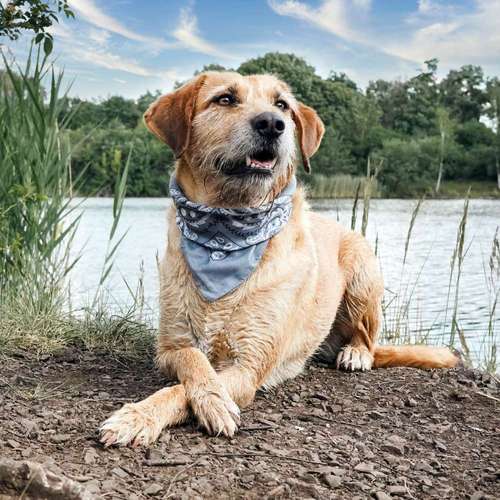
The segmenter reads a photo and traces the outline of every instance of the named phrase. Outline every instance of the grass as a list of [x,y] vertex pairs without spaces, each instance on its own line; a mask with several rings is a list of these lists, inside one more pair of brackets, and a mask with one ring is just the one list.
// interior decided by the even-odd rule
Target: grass
[[[474,238],[467,238],[470,199],[466,196],[461,217],[457,228],[455,244],[450,260],[447,298],[445,310],[441,311],[442,329],[436,325],[438,318],[429,326],[424,327],[421,317],[419,317],[415,294],[420,278],[425,269],[429,255],[414,277],[408,277],[406,264],[414,226],[424,200],[419,200],[416,204],[410,219],[405,244],[403,260],[401,264],[399,287],[395,290],[386,290],[383,305],[383,326],[380,341],[393,344],[420,343],[430,343],[450,346],[459,350],[466,364],[491,372],[497,372],[498,319],[497,308],[500,295],[500,247],[498,226],[493,237],[490,254],[485,261],[484,274],[488,300],[486,309],[488,329],[479,341],[479,348],[472,349],[459,320],[459,306],[463,291],[461,285],[463,274],[467,264],[467,253]],[[411,318],[409,312],[417,308],[417,319]]]
[[17,68],[1,53],[6,71],[0,85],[0,270],[0,352],[9,354],[23,349],[39,355],[57,351],[74,344],[92,350],[102,350],[119,355],[138,356],[152,346],[152,330],[138,313],[144,308],[138,301],[120,314],[111,314],[106,299],[105,283],[113,267],[114,255],[125,235],[118,235],[118,226],[125,196],[128,169],[130,156],[117,179],[114,195],[113,222],[98,288],[90,306],[78,311],[70,310],[67,278],[78,258],[71,260],[69,250],[80,219],[75,211],[80,207],[72,201],[72,194],[77,191],[79,179],[71,178],[71,151],[66,128],[71,119],[71,115],[61,117],[63,97],[67,94],[62,90],[63,72],[57,73],[40,52],[30,54],[25,69]]
[[456,198],[463,199],[468,193],[469,198],[500,198],[500,190],[494,181],[444,181],[441,186],[439,196],[438,198]]
[[22,297],[30,309],[48,309],[59,306],[59,291],[73,263],[69,261],[68,247],[78,223],[78,218],[69,221],[72,210],[70,203],[72,184],[70,166],[70,150],[69,141],[65,131],[66,121],[59,119],[62,104],[61,85],[63,74],[55,75],[45,59],[39,53],[30,57],[25,69],[16,72],[2,53],[6,74],[0,86],[0,266],[0,302],[8,301],[8,296]]
[[380,191],[376,179],[370,180],[371,179],[363,176],[339,175],[325,176],[321,174],[313,174],[305,179],[307,187],[308,198],[354,198],[357,191],[361,190],[361,192],[365,192],[365,185],[371,182],[370,192],[372,197],[380,197]]
[[[315,199],[342,198],[354,198],[359,187],[361,193],[365,192],[366,186],[370,181],[370,176],[353,176],[345,174],[339,174],[328,176],[320,174],[313,174],[303,179],[306,183],[309,198]],[[491,181],[444,181],[441,185],[439,196],[435,194],[430,187],[427,197],[434,199],[463,199],[469,193],[469,199],[480,198],[487,198],[500,199],[500,190],[495,182]],[[382,187],[375,178],[372,182],[370,193],[371,198],[380,198],[384,196]]]

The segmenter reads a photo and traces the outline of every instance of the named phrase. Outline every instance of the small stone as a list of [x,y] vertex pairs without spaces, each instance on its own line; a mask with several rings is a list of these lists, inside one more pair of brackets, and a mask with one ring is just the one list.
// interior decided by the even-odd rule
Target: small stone
[[409,407],[414,407],[418,406],[418,402],[414,399],[410,397],[408,397],[405,402],[405,405]]
[[345,475],[347,471],[346,469],[338,467],[334,467],[331,469],[331,473],[336,476],[341,477],[345,476]]
[[92,448],[90,448],[85,451],[84,457],[84,461],[86,465],[92,465],[96,463],[96,460],[98,457],[97,451]]
[[321,476],[321,478],[324,484],[325,484],[330,488],[337,488],[341,486],[342,481],[339,477],[332,474],[325,474]]
[[71,440],[72,436],[69,434],[56,434],[50,439],[55,443],[63,443],[68,441]]
[[157,483],[152,483],[144,490],[144,494],[151,496],[155,496],[159,494],[163,490],[163,486]]
[[123,479],[127,478],[129,475],[126,471],[119,467],[114,467],[111,472],[115,475]]
[[285,492],[285,485],[279,485],[271,490],[268,495],[267,498],[282,497]]
[[18,449],[20,446],[20,444],[16,441],[12,439],[10,439],[6,442],[8,446],[14,449]]
[[394,444],[388,443],[381,446],[381,450],[391,453],[395,455],[404,455],[404,447]]
[[445,444],[441,442],[436,440],[434,443],[436,449],[442,452],[446,452],[447,450],[447,448]]
[[100,489],[99,487],[99,483],[97,479],[93,479],[84,483],[85,488],[91,493],[95,494],[99,493]]
[[363,437],[364,434],[363,433],[360,429],[356,428],[354,429],[354,433],[355,433],[357,437]]
[[387,491],[392,495],[404,495],[407,493],[407,489],[405,486],[399,485],[393,485],[387,487]]
[[255,479],[255,475],[251,473],[245,473],[241,475],[240,480],[243,484],[248,484],[252,483]]
[[25,430],[26,436],[31,437],[36,437],[39,431],[39,428],[36,421],[25,418],[21,418],[20,421]]
[[106,491],[119,489],[119,486],[117,482],[113,479],[108,479],[102,482],[102,488]]
[[373,474],[374,470],[374,466],[372,463],[366,462],[362,462],[358,464],[354,467],[355,471],[364,473],[369,474]]
[[295,402],[300,402],[300,398],[299,394],[295,393],[293,395],[292,393],[291,400]]
[[483,500],[487,498],[487,496],[481,491],[476,491],[471,495],[470,500]]
[[377,491],[376,493],[375,491],[374,498],[377,500],[390,500],[391,498],[389,495],[382,491]]

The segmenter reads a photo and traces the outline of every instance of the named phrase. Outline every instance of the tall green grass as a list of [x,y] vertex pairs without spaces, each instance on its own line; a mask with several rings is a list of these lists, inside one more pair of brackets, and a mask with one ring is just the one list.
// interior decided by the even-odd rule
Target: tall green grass
[[[460,351],[464,362],[470,366],[476,366],[490,372],[498,371],[497,350],[499,340],[497,307],[500,295],[500,248],[498,228],[493,238],[490,254],[484,267],[485,283],[487,291],[486,318],[488,326],[486,331],[481,335],[469,340],[459,319],[460,300],[467,291],[462,289],[462,279],[467,263],[468,250],[473,242],[473,238],[468,238],[469,196],[464,199],[462,214],[457,227],[455,245],[450,257],[447,298],[445,307],[431,324],[424,325],[416,296],[416,291],[430,255],[431,249],[415,276],[409,277],[407,270],[407,261],[414,228],[424,200],[420,199],[415,206],[409,221],[400,273],[399,286],[394,290],[386,289],[383,305],[383,326],[380,341],[397,344],[410,343],[431,343],[445,345]],[[416,318],[410,315],[411,311],[416,312]]]
[[5,74],[0,87],[0,270],[0,303],[4,303],[13,297],[24,302],[26,306],[35,311],[49,310],[58,306],[64,279],[74,263],[70,261],[68,249],[78,222],[78,217],[72,217],[71,195],[73,184],[70,167],[71,154],[68,137],[65,133],[66,121],[60,121],[63,73],[56,75],[46,59],[39,52],[29,57],[25,68],[15,70],[2,52]]
[[376,178],[372,178],[363,176],[353,176],[345,174],[339,174],[328,176],[320,174],[313,174],[305,179],[307,187],[308,196],[311,198],[354,198],[356,191],[360,191],[365,192],[367,184],[371,183],[370,190],[372,197],[379,197],[381,192]]
[[33,353],[50,352],[74,343],[82,344],[88,348],[100,348],[115,352],[138,353],[151,344],[151,328],[136,319],[136,303],[119,314],[111,315],[106,307],[107,299],[104,285],[112,269],[115,255],[124,236],[119,236],[117,231],[125,197],[129,158],[118,176],[114,195],[113,220],[98,289],[90,306],[77,311],[71,309],[68,276],[79,257],[71,257],[70,250],[80,217],[80,204],[72,198],[79,181],[71,176],[71,150],[67,129],[71,115],[62,116],[62,105],[68,89],[63,89],[63,72],[56,72],[46,57],[39,52],[31,53],[24,68],[20,68],[1,54],[5,70],[0,85],[0,352],[28,349]]

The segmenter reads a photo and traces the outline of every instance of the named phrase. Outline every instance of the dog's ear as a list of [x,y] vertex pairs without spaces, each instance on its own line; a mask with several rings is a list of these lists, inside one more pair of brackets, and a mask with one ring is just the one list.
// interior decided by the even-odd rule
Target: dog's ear
[[310,173],[311,170],[309,158],[313,156],[318,149],[325,131],[324,125],[314,109],[299,102],[298,110],[293,112],[293,117],[297,130],[299,146],[301,151],[303,166],[306,172]]
[[190,140],[192,126],[192,122],[195,113],[197,96],[206,78],[206,75],[202,75],[190,81],[175,91],[161,97],[151,104],[144,115],[144,121],[146,125],[154,134],[168,145],[174,152],[176,158],[181,157],[188,145]]

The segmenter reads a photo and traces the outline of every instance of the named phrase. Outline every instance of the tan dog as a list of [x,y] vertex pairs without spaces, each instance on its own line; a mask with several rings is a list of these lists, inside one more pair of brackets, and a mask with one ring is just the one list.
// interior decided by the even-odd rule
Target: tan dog
[[[168,216],[168,246],[161,268],[160,323],[157,353],[157,365],[168,375],[178,379],[180,384],[162,389],[141,402],[125,405],[101,426],[101,440],[106,445],[148,445],[157,439],[162,429],[185,421],[192,413],[210,433],[233,436],[239,423],[239,409],[250,404],[259,388],[269,388],[299,374],[308,360],[317,353],[340,368],[348,370],[367,370],[373,367],[410,366],[424,368],[456,366],[457,359],[448,349],[419,346],[379,346],[376,342],[380,324],[383,283],[376,258],[363,237],[338,225],[335,221],[310,211],[299,188],[293,196],[292,214],[284,229],[271,239],[257,268],[240,287],[215,302],[206,302],[199,292],[180,249],[180,233],[175,222],[175,207],[170,208]],[[309,160],[319,146],[325,128],[314,110],[296,101],[287,85],[270,75],[242,76],[236,73],[209,72],[200,75],[176,91],[160,98],[145,113],[146,125],[173,149],[178,159],[175,173],[178,183],[190,200],[214,206],[229,207],[258,206],[273,199],[287,185],[294,173],[297,139],[304,167],[309,171]],[[264,139],[268,153],[272,152],[272,168],[264,173],[255,160]]]

